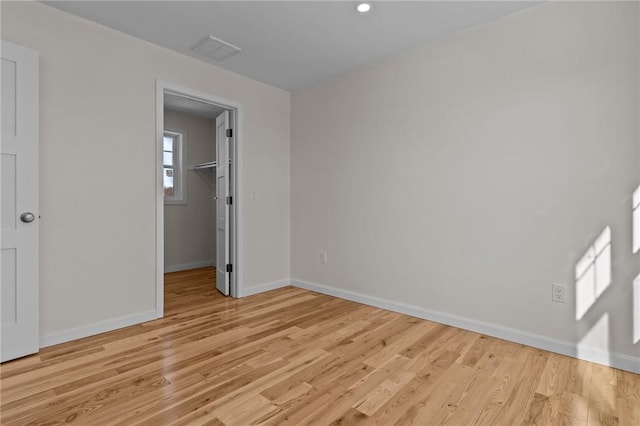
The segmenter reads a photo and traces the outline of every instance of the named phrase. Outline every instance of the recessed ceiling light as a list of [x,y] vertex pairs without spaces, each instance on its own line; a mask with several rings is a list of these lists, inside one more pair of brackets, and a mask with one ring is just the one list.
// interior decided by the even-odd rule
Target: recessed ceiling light
[[371,4],[369,3],[360,3],[356,6],[356,10],[361,13],[365,13],[370,11],[371,7]]

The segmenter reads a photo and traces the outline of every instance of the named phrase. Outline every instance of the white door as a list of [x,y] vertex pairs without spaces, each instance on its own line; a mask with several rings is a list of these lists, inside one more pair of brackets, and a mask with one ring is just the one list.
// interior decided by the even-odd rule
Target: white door
[[0,174],[1,178],[0,191],[1,252],[0,267],[0,315],[1,319],[0,358],[2,362],[37,352],[39,348],[38,240],[39,236],[38,191],[38,52],[2,40],[1,45],[0,89],[1,109]]
[[230,275],[232,267],[230,263],[230,233],[229,224],[230,206],[232,202],[230,191],[230,153],[230,142],[232,138],[230,118],[230,112],[226,111],[216,118],[216,159],[217,163],[216,170],[216,240],[217,247],[216,272],[216,287],[223,294],[228,296],[230,291]]

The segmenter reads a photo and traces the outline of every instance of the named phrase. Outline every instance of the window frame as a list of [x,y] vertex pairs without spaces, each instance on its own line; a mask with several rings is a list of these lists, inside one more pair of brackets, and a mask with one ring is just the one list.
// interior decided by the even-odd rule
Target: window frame
[[[164,196],[164,204],[173,205],[187,205],[186,165],[185,163],[186,155],[186,133],[181,130],[165,128],[163,134],[163,142],[164,144],[164,137],[172,137],[174,141],[173,148],[174,190],[174,196]],[[164,179],[165,164],[163,159],[163,178]],[[165,152],[163,144],[163,154]]]

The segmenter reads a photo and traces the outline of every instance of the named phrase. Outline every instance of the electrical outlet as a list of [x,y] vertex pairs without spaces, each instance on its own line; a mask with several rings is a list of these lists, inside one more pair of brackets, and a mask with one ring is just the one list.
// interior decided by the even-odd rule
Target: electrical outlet
[[566,297],[566,286],[562,284],[552,284],[552,301],[560,303],[565,303]]
[[327,263],[327,252],[325,251],[320,251],[320,263],[325,264]]

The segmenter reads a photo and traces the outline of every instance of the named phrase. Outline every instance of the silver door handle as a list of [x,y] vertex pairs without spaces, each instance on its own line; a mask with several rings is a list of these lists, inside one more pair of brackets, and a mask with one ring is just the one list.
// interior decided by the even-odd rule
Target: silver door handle
[[20,220],[25,223],[30,223],[34,221],[35,220],[35,216],[33,213],[29,212],[25,212],[20,215]]

